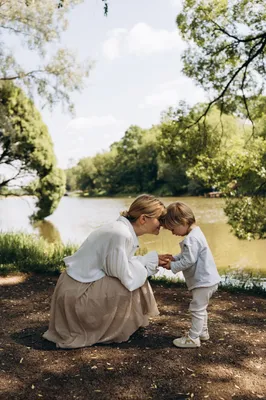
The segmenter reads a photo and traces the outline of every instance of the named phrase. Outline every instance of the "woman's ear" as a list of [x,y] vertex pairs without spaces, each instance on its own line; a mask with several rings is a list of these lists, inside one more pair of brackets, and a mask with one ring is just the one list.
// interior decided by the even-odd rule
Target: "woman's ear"
[[144,225],[146,221],[146,217],[143,213],[141,216],[140,214],[139,221],[141,225]]

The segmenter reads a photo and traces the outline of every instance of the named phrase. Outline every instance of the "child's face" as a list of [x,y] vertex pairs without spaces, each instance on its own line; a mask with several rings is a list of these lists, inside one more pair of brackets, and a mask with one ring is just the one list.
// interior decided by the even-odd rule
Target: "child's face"
[[175,225],[174,228],[171,229],[172,234],[178,236],[184,236],[188,234],[189,225],[187,224],[183,225]]

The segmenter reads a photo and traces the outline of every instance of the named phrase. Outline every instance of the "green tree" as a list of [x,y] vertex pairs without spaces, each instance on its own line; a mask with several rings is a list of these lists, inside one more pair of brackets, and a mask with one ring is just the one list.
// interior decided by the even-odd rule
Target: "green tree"
[[71,192],[72,191],[78,190],[77,180],[78,172],[78,167],[76,166],[74,166],[70,168],[69,167],[66,171],[65,169],[66,179],[66,190]]
[[194,79],[207,91],[211,93],[212,101],[207,105],[206,112],[212,104],[217,104],[225,110],[235,110],[239,102],[243,103],[240,109],[252,120],[249,104],[249,97],[261,95],[264,86],[266,44],[266,6],[264,0],[216,0],[212,1],[198,0],[184,0],[183,5],[183,10],[177,17],[177,24],[183,39],[190,44],[183,56],[184,66],[183,70],[186,75]]
[[205,179],[200,179],[199,175],[188,173],[190,169],[194,169],[197,164],[202,157],[207,160],[215,158],[224,146],[231,145],[230,137],[240,134],[237,121],[234,117],[224,116],[221,119],[219,110],[214,108],[204,121],[200,121],[197,125],[193,125],[193,121],[198,118],[205,106],[204,104],[199,104],[190,109],[185,103],[181,103],[178,109],[170,109],[163,117],[161,130],[162,134],[159,139],[161,151],[161,156],[164,161],[163,172],[165,179],[173,190],[173,194],[180,194],[186,192],[193,194],[201,194],[211,189],[215,182],[211,176],[209,180]]
[[[14,81],[31,95],[38,94],[40,99],[46,104],[52,105],[58,102],[72,110],[73,106],[70,96],[72,92],[81,90],[84,86],[84,80],[88,75],[91,65],[88,61],[83,62],[79,62],[75,53],[65,48],[59,48],[57,45],[57,52],[48,52],[50,43],[55,47],[55,43],[59,44],[62,33],[67,29],[67,15],[70,10],[83,0],[64,0],[64,7],[58,7],[59,3],[54,0],[7,0],[9,1],[0,0],[0,34],[2,37],[0,44],[0,81]],[[34,64],[31,68],[25,69],[22,65],[16,58],[12,50],[7,47],[4,34],[16,36],[22,46],[25,46],[37,56],[38,60],[38,65]]]
[[116,150],[116,161],[114,167],[114,178],[113,183],[117,193],[138,193],[146,191],[152,192],[156,189],[158,170],[158,153],[157,138],[161,131],[157,127],[153,127],[149,130],[144,130],[137,126],[130,126],[120,141],[113,144],[111,148]]
[[112,195],[120,193],[137,193],[146,191],[151,192],[156,191],[160,183],[158,179],[158,149],[157,140],[161,130],[155,126],[148,130],[141,129],[137,126],[131,126],[125,133],[124,137],[119,141],[112,144],[109,152],[100,153],[93,157],[85,158],[79,161],[77,165],[67,171],[67,181],[69,190],[77,189],[81,190],[90,195]]
[[40,113],[37,111],[32,101],[27,98],[21,89],[8,82],[0,85],[0,124],[1,128],[0,133],[0,166],[1,170],[0,179],[0,188],[10,188],[12,184],[23,189],[24,193],[33,194],[37,197],[37,211],[35,217],[41,219],[51,214],[57,206],[65,190],[65,176],[62,170],[56,168],[56,161],[53,149],[53,145],[46,126],[42,121]]
[[185,0],[183,10],[177,17],[177,24],[182,37],[187,41],[189,45],[183,56],[185,74],[192,78],[210,94],[212,99],[202,112],[191,122],[191,126],[200,122],[215,103],[223,113],[233,112],[240,116],[244,116],[251,121],[252,131],[243,148],[229,152],[221,151],[219,157],[213,158],[209,163],[209,157],[205,155],[200,159],[197,168],[190,172],[206,182],[206,177],[215,176],[218,186],[231,189],[225,191],[228,196],[234,197],[233,201],[228,200],[225,211],[235,234],[240,238],[266,238],[265,215],[266,204],[265,145],[265,135],[263,112],[264,101],[260,97],[264,90],[265,61],[266,49],[266,6],[264,1],[252,0],[248,1],[244,0],[216,0],[211,2],[202,0]]
[[89,195],[112,195],[114,192],[114,175],[115,151],[113,150],[111,151],[97,154],[93,157],[87,157],[80,160],[77,165],[67,170],[66,169],[67,181],[67,190],[81,190],[85,193]]

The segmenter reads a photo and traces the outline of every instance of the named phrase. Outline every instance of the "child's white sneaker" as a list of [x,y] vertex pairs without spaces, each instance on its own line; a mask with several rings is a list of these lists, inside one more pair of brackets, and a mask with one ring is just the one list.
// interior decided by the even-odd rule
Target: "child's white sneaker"
[[201,346],[200,339],[198,338],[193,339],[188,336],[183,336],[185,337],[178,338],[174,340],[173,339],[173,343],[176,347],[187,348],[194,348],[199,347]]
[[200,340],[202,341],[206,341],[210,339],[210,336],[208,332],[205,333],[205,332],[201,335],[200,336]]

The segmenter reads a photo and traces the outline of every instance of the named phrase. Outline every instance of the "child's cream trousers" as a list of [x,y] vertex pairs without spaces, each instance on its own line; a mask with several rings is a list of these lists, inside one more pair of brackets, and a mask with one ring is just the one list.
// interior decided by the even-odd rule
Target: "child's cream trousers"
[[197,338],[201,336],[206,336],[208,333],[208,318],[207,309],[209,301],[212,296],[218,288],[218,284],[208,287],[204,287],[196,288],[192,290],[192,300],[189,307],[192,317],[192,324],[191,328],[189,332],[189,336],[193,339]]

